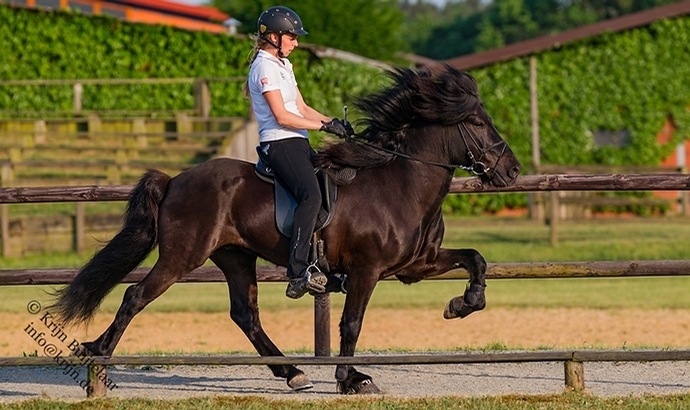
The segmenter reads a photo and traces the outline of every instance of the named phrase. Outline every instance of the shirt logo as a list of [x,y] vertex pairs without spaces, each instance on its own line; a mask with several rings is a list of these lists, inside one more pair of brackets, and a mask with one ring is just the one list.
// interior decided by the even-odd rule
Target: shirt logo
[[267,77],[262,77],[264,78],[261,78],[260,82],[262,86],[263,86],[267,85],[269,81]]

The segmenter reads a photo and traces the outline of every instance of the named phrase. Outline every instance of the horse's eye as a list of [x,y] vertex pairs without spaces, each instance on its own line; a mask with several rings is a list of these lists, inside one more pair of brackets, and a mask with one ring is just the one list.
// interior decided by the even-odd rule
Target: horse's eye
[[486,123],[478,118],[471,118],[470,121],[473,126],[478,127],[483,127],[485,124]]

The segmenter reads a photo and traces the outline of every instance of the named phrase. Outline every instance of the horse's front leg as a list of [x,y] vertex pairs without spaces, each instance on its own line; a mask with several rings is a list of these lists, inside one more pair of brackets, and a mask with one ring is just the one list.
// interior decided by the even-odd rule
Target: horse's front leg
[[473,249],[451,250],[440,249],[446,253],[457,255],[458,261],[454,264],[456,268],[463,267],[469,272],[469,282],[463,295],[452,298],[447,304],[443,315],[445,319],[463,318],[476,311],[484,309],[486,305],[485,291],[486,285],[486,273],[487,265],[485,260],[480,253]]
[[[340,323],[340,333],[341,337],[340,352],[341,357],[354,356],[357,341],[360,334],[365,311],[379,277],[374,271],[368,274],[354,275],[348,275],[347,284],[347,294]],[[337,391],[342,394],[375,394],[380,392],[370,376],[356,371],[354,367],[349,365],[337,365],[335,376],[337,383]]]
[[425,258],[423,263],[409,267],[395,275],[403,283],[414,283],[426,278],[440,275],[454,269],[465,268],[469,274],[469,282],[463,295],[455,297],[449,301],[444,311],[444,318],[450,319],[459,317],[463,318],[476,311],[484,309],[486,305],[486,300],[484,290],[486,286],[486,273],[487,265],[485,260],[478,251],[471,249],[445,249],[441,248],[436,251],[436,257],[431,260]]

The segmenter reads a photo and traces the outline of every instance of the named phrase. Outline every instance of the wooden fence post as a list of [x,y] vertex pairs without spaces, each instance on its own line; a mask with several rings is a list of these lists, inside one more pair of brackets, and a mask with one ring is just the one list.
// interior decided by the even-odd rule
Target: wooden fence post
[[0,187],[8,187],[12,186],[14,173],[13,170],[13,166],[11,162],[6,162],[2,164],[2,168],[0,172]]
[[[536,173],[540,166],[540,142],[539,119],[538,101],[537,78],[537,64],[536,57],[532,56],[530,59],[530,99],[531,121],[532,164]],[[544,205],[543,201],[539,201],[535,198],[541,193],[528,193],[528,203],[530,219],[544,221]]]
[[[88,376],[87,397],[91,397],[95,398],[100,397],[105,397],[107,392],[107,387],[103,380],[106,380],[106,366],[102,365],[89,365],[88,368]],[[101,376],[99,379],[99,375]]]
[[73,101],[74,113],[77,114],[81,113],[82,109],[82,100],[83,88],[81,83],[74,83],[73,88]]
[[100,133],[102,129],[102,125],[100,117],[96,114],[92,113],[90,113],[88,117],[87,124],[89,136],[89,138],[94,138],[94,134],[96,133]]
[[8,204],[2,203],[4,204],[0,204],[0,234],[2,242],[2,257],[8,257],[10,253],[9,238],[9,225],[8,208]]
[[198,115],[204,118],[208,118],[210,116],[211,106],[211,98],[209,86],[208,81],[204,79],[197,79],[194,84],[194,90],[195,108]]
[[192,132],[192,123],[189,118],[189,116],[185,113],[178,113],[176,116],[176,126],[177,130],[176,130],[178,134],[187,134]]
[[134,146],[138,148],[144,148],[148,147],[148,138],[146,134],[147,132],[147,128],[145,120],[142,118],[137,118],[133,120],[132,127],[132,132],[135,134],[134,139]]
[[76,208],[74,226],[75,251],[78,253],[82,253],[84,250],[84,241],[85,219],[85,206],[84,202],[76,202]]
[[34,145],[38,145],[46,143],[47,126],[45,120],[38,120],[34,122],[34,134],[33,139]]
[[[681,214],[686,217],[690,216],[690,198],[687,190],[683,190],[685,191],[680,191],[681,199],[681,208],[682,206]],[[681,171],[683,174],[687,174],[688,170],[687,166],[683,166]]]
[[330,294],[320,294],[314,296],[314,336],[315,356],[330,356]]
[[560,209],[559,196],[559,191],[550,191],[550,212],[550,242],[551,246],[557,246],[559,238],[558,237],[558,225]]
[[565,379],[565,384],[566,388],[579,392],[584,391],[585,386],[584,375],[584,367],[583,362],[575,361],[565,361],[564,365]]

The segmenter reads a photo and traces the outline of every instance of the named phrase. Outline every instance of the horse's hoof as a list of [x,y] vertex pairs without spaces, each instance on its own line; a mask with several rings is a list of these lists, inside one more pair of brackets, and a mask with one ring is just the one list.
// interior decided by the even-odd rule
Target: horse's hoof
[[381,391],[370,378],[359,381],[360,382],[349,384],[345,382],[337,382],[337,391],[339,394],[352,395],[359,394],[357,395],[368,394],[380,394]]
[[[451,319],[459,317],[463,318],[476,311],[484,309],[486,305],[485,297],[483,292],[465,292],[465,295],[456,297],[450,300],[444,310],[443,317],[446,319]],[[465,303],[466,300],[471,303]]]
[[300,371],[287,381],[288,386],[294,391],[301,391],[313,388],[314,387],[312,383],[304,373]]
[[456,318],[460,316],[459,313],[461,309],[464,305],[464,301],[462,296],[457,296],[450,300],[446,306],[443,313],[443,317],[448,320]]
[[382,392],[371,379],[366,379],[359,383],[358,385],[354,386],[355,391],[356,389],[356,394],[379,394]]

